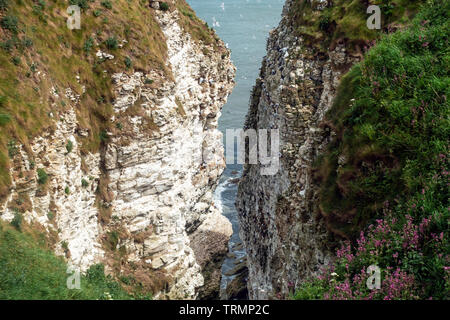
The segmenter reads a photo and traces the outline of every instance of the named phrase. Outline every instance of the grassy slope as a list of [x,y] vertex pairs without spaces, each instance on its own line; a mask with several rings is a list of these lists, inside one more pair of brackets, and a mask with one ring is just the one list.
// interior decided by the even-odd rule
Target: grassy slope
[[[9,118],[0,127],[0,161],[2,165],[0,171],[0,195],[5,195],[9,183],[8,166],[8,145],[23,144],[27,150],[30,139],[46,130],[52,130],[55,119],[59,119],[69,103],[64,94],[65,88],[71,88],[76,94],[82,94],[82,85],[86,87],[86,93],[81,96],[80,107],[75,110],[81,127],[90,130],[89,137],[81,139],[83,151],[97,151],[101,143],[101,133],[111,125],[108,120],[112,113],[112,97],[110,77],[104,76],[103,71],[114,72],[126,70],[125,58],[130,57],[134,70],[162,69],[170,76],[165,66],[166,49],[163,35],[152,15],[151,11],[138,1],[112,1],[111,9],[101,5],[101,1],[81,1],[85,5],[81,17],[81,30],[69,30],[66,26],[66,2],[21,0],[16,2],[7,1],[8,7],[0,12],[2,22],[0,30],[1,41],[0,58],[1,71],[0,76],[0,113]],[[114,54],[116,58],[111,61],[101,61],[94,55],[98,49]],[[108,49],[107,39],[128,40],[122,49],[112,46]],[[56,100],[50,94],[50,87],[54,87],[62,98]],[[76,75],[80,75],[80,84],[76,80]],[[40,76],[42,72],[47,73],[46,77]]]
[[[93,265],[80,280],[80,289],[67,289],[67,278],[72,274],[66,273],[67,267],[63,259],[55,256],[46,246],[45,236],[34,231],[27,233],[22,232],[4,223],[0,223],[0,299],[121,299],[133,299],[121,286],[110,277],[106,277],[102,265]],[[145,298],[145,296],[137,295],[136,298]]]
[[[448,65],[449,53],[447,35],[448,21],[445,21],[446,14],[442,12],[435,18],[422,26],[421,22],[424,18],[406,31],[397,33],[384,39],[366,55],[364,62],[354,67],[342,81],[337,97],[328,117],[337,132],[338,137],[333,143],[328,153],[324,158],[318,176],[325,182],[322,192],[322,207],[325,215],[334,215],[334,219],[346,232],[348,222],[352,222],[350,229],[357,231],[366,224],[371,215],[383,206],[384,201],[407,197],[422,189],[435,173],[439,172],[438,154],[448,154],[449,121],[448,116],[449,74]],[[337,156],[345,156],[347,163],[339,167]],[[443,203],[447,200],[444,193],[437,200]]]
[[[369,51],[362,63],[354,66],[341,82],[334,104],[327,117],[330,125],[338,133],[328,150],[317,163],[317,180],[321,184],[320,207],[330,230],[339,235],[352,240],[371,223],[376,224],[385,221],[392,230],[387,234],[374,234],[369,228],[370,242],[366,248],[360,244],[362,237],[349,252],[350,258],[340,257],[334,266],[340,275],[347,274],[349,278],[333,279],[338,284],[347,284],[362,269],[374,263],[384,268],[398,268],[415,279],[414,289],[409,288],[412,297],[429,298],[444,298],[448,292],[448,275],[449,251],[448,236],[449,202],[448,173],[450,169],[449,148],[450,127],[449,116],[450,73],[449,24],[450,1],[446,0],[435,0],[423,8],[409,28],[385,37]],[[297,298],[323,298],[323,291],[331,290],[328,282],[307,283],[297,294]],[[339,165],[338,158],[343,156],[346,160]],[[412,241],[416,243],[412,248],[407,244]],[[411,235],[404,231],[411,229]],[[370,254],[361,253],[367,249]]]
[[[14,145],[23,144],[29,154],[29,143],[32,138],[47,130],[52,130],[55,119],[60,119],[70,102],[65,97],[65,89],[70,88],[77,94],[81,95],[80,106],[76,111],[80,128],[89,130],[89,137],[79,138],[82,145],[82,152],[97,151],[105,140],[104,130],[112,130],[121,125],[111,123],[113,96],[110,75],[115,72],[123,72],[159,70],[164,77],[172,79],[171,71],[166,67],[167,49],[163,34],[154,17],[154,10],[149,8],[147,0],[121,0],[111,1],[89,0],[69,0],[70,4],[78,4],[82,7],[81,22],[81,30],[69,30],[66,25],[68,2],[52,0],[21,0],[17,1],[1,0],[0,7],[0,104],[0,199],[7,194],[10,182],[9,171],[9,154],[14,154]],[[195,40],[216,46],[218,39],[213,30],[207,27],[194,13],[184,0],[177,0],[176,7],[182,12],[180,22],[183,28],[189,32]],[[116,59],[103,61],[94,56],[98,49],[113,54]],[[50,93],[53,86],[61,98],[54,98]],[[86,87],[86,93],[82,95],[82,86]],[[80,75],[80,84],[75,78]],[[48,76],[42,78],[42,71]],[[104,74],[105,69],[109,75]]]
[[291,19],[295,31],[303,37],[312,48],[325,53],[339,41],[345,41],[347,49],[351,52],[362,52],[364,47],[370,42],[378,38],[380,34],[379,30],[371,30],[367,28],[366,21],[369,16],[366,12],[368,6],[372,4],[380,7],[382,14],[382,25],[384,32],[399,27],[409,22],[411,17],[416,13],[419,6],[424,1],[416,0],[374,0],[370,1],[364,0],[341,0],[329,1],[333,6],[328,6],[322,11],[315,10],[311,1],[305,0],[297,0],[290,11]]

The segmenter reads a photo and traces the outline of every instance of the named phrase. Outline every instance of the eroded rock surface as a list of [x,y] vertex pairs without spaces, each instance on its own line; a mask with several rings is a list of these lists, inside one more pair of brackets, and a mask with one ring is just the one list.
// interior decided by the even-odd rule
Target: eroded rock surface
[[[213,193],[225,165],[223,154],[222,136],[217,127],[220,111],[233,87],[235,70],[229,58],[229,52],[220,40],[217,45],[221,50],[194,40],[178,23],[179,12],[158,10],[155,14],[166,40],[168,51],[167,65],[174,79],[158,71],[147,73],[125,71],[109,75],[114,84],[114,114],[110,121],[120,120],[123,129],[105,133],[108,143],[97,154],[81,154],[76,137],[90,135],[79,126],[74,110],[81,99],[68,88],[65,95],[72,101],[65,116],[56,121],[56,130],[38,137],[32,143],[33,162],[20,147],[11,167],[12,186],[10,195],[3,205],[1,219],[10,220],[15,216],[10,204],[20,195],[28,199],[24,217],[27,222],[40,224],[57,238],[55,250],[58,254],[65,255],[70,263],[84,270],[96,263],[104,263],[108,272],[116,276],[131,274],[154,294],[154,298],[193,298],[218,295],[221,263],[227,250],[227,243],[231,234],[231,225],[213,202]],[[38,182],[37,169],[44,169],[49,178],[45,185]],[[99,50],[97,56],[113,60],[114,56]],[[66,151],[68,140],[73,144],[70,152]],[[58,100],[58,94],[53,92],[54,98]]]
[[[243,240],[248,256],[249,279],[248,277],[249,298],[260,299],[284,297],[306,277],[318,274],[320,268],[329,263],[332,256],[332,251],[327,240],[329,236],[327,229],[317,213],[317,188],[312,177],[313,162],[324,149],[333,133],[321,126],[325,114],[331,106],[340,78],[357,59],[347,54],[345,47],[339,44],[325,56],[317,55],[302,37],[296,36],[289,14],[294,1],[287,0],[283,10],[282,19],[278,27],[271,32],[267,45],[267,55],[263,61],[260,75],[253,90],[250,106],[244,129],[280,129],[280,169],[276,175],[260,175],[260,165],[246,165],[239,186],[237,202],[240,224],[240,235]],[[320,4],[316,10],[323,10]]]

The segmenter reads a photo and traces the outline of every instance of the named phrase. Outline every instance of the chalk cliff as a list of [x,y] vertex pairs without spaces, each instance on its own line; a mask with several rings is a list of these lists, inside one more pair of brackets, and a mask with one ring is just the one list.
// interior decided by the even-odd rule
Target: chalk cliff
[[[449,1],[391,1],[386,5],[372,1],[286,0],[280,25],[270,34],[265,58],[251,98],[245,129],[280,129],[280,168],[276,175],[260,175],[260,165],[246,165],[238,189],[237,206],[241,228],[240,232],[248,255],[248,286],[250,298],[346,299],[445,299],[448,285],[447,269],[442,267],[448,235],[448,177],[448,125],[438,126],[438,122],[448,118],[447,84],[435,89],[436,79],[448,80],[448,68],[438,64],[447,54]],[[392,273],[411,279],[410,286],[393,292]],[[375,266],[381,269],[380,286],[375,290],[368,285],[370,270]],[[370,26],[372,20],[380,18],[380,28]],[[415,246],[408,246],[408,237],[414,238]],[[409,281],[395,280],[403,285]]]
[[[333,134],[330,130],[321,126],[326,112],[330,109],[340,78],[360,57],[347,52],[344,42],[338,42],[324,54],[316,49],[314,45],[296,32],[296,1],[286,0],[279,26],[270,33],[267,45],[267,55],[263,60],[260,75],[253,90],[244,129],[280,129],[280,168],[276,175],[260,175],[260,165],[245,165],[242,179],[240,180],[236,205],[239,213],[240,233],[247,251],[249,272],[248,285],[250,298],[257,299],[275,298],[279,295],[285,296],[305,278],[317,274],[321,267],[328,264],[333,255],[329,240],[330,235],[317,212],[318,187],[313,180],[313,163],[326,146]],[[327,6],[327,1],[305,1],[316,11],[321,11]]]
[[[32,138],[26,149],[20,142],[15,145],[17,151],[12,155],[9,168],[11,183],[1,208],[1,219],[9,221],[19,212],[29,224],[43,227],[55,240],[54,250],[57,254],[64,255],[71,264],[84,270],[95,263],[105,263],[107,272],[116,277],[131,275],[157,298],[211,298],[218,294],[221,262],[227,251],[227,242],[232,233],[231,225],[215,204],[212,196],[224,167],[222,137],[216,126],[222,108],[233,87],[235,70],[224,44],[217,38],[211,43],[197,40],[180,21],[188,16],[179,6],[187,7],[183,1],[168,1],[170,10],[156,10],[160,6],[146,7],[144,15],[153,17],[162,33],[161,40],[167,48],[165,68],[153,68],[145,71],[135,68],[104,72],[104,78],[111,83],[111,91],[113,112],[104,121],[114,124],[100,133],[101,147],[95,152],[84,152],[81,147],[83,138],[93,134],[84,127],[77,110],[83,107],[83,97],[89,89],[83,82],[83,75],[68,75],[77,79],[82,89],[77,91],[69,86],[58,89],[48,88],[51,101],[58,103],[63,99],[67,102],[63,111],[50,115],[49,121],[54,122],[53,130],[44,131]],[[101,61],[117,62],[114,52],[109,52],[94,41],[93,50]],[[52,79],[52,75],[43,67],[35,77],[39,79]],[[212,32],[202,23],[197,31]],[[18,198],[26,204],[17,208]]]

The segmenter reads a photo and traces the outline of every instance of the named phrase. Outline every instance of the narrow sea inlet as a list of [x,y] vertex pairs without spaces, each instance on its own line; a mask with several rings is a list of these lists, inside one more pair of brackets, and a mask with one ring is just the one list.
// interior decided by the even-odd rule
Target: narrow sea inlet
[[[245,120],[251,91],[259,72],[262,59],[265,54],[265,48],[269,31],[278,25],[284,0],[190,0],[188,1],[199,17],[208,23],[231,50],[233,62],[237,68],[236,79],[236,85],[226,104],[222,110],[222,114],[219,120],[219,128],[224,135],[225,144],[225,130],[242,128]],[[233,228],[233,234],[229,243],[230,252],[224,262],[222,269],[221,298],[226,298],[226,287],[233,280],[235,273],[245,262],[245,252],[239,236],[239,226],[235,203],[238,180],[242,172],[242,166],[237,164],[228,164],[221,178],[220,183],[216,190],[216,201],[222,208],[223,214],[231,221]]]

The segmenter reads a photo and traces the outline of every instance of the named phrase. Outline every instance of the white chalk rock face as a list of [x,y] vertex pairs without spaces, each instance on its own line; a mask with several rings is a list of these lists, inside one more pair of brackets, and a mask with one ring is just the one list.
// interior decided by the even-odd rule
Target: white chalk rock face
[[[117,271],[117,256],[125,267],[120,272],[135,272],[137,279],[146,282],[156,298],[194,298],[217,294],[221,277],[210,280],[211,269],[220,270],[220,257],[226,254],[228,240],[231,235],[231,224],[214,204],[213,194],[225,165],[221,133],[217,128],[220,111],[233,87],[235,69],[228,57],[195,40],[178,25],[179,13],[175,11],[156,11],[157,19],[166,38],[168,53],[167,67],[171,70],[174,79],[155,71],[145,74],[141,72],[112,74],[115,96],[113,121],[124,118],[128,123],[121,131],[107,132],[108,141],[98,154],[81,155],[76,137],[89,134],[78,128],[74,110],[80,99],[68,89],[67,94],[72,103],[66,116],[58,121],[56,131],[39,137],[32,142],[33,163],[23,151],[18,154],[11,169],[13,180],[12,191],[2,209],[1,219],[10,220],[15,216],[9,204],[25,192],[31,203],[24,216],[27,221],[39,223],[58,236],[57,253],[66,256],[70,264],[85,270],[95,263],[104,263],[107,271],[113,274]],[[44,186],[38,182],[37,169],[44,169],[49,178]],[[107,197],[99,198],[99,184],[107,192]],[[20,169],[25,168],[31,175],[19,178]],[[211,234],[215,235],[215,245],[211,246]],[[140,113],[129,112],[138,105]],[[157,85],[148,85],[148,79],[154,80]],[[216,261],[212,269],[209,261]],[[66,147],[71,140],[71,151]],[[204,250],[210,250],[205,259]],[[100,50],[96,55],[105,56]],[[110,242],[112,234],[116,239]]]

